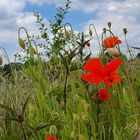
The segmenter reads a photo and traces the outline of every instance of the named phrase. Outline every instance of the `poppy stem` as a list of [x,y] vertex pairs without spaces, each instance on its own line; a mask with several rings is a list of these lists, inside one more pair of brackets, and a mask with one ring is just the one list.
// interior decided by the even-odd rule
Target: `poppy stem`
[[28,140],[27,139],[25,131],[23,124],[23,122],[20,123],[21,127],[21,128],[23,132],[24,140]]
[[129,53],[130,55],[131,60],[133,60],[133,56],[131,52],[131,50],[128,43],[126,36],[126,34],[124,34],[125,38],[126,45]]
[[64,89],[64,110],[66,115],[66,111],[67,99],[67,92],[66,94],[67,88],[68,78],[69,72],[67,71],[69,71],[67,67],[66,70],[65,78]]
[[101,52],[102,49],[100,48],[102,48],[100,42],[98,34],[96,28],[94,24],[90,24],[89,27],[90,30],[92,25],[92,27],[93,27],[98,41],[98,44]]
[[21,31],[22,29],[25,33],[27,38],[27,40],[29,44],[29,50],[31,58],[34,58],[34,55],[32,51],[32,46],[31,42],[30,37],[26,28],[22,27],[21,26],[18,30],[18,38],[22,37],[21,36]]

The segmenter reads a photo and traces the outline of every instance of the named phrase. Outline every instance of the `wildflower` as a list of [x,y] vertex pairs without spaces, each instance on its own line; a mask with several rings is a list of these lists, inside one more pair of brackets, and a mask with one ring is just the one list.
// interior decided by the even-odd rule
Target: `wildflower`
[[104,47],[107,48],[113,48],[117,45],[121,44],[122,42],[123,41],[119,40],[117,36],[113,36],[115,37],[110,37],[106,38],[103,42]]
[[46,140],[56,140],[58,139],[54,136],[50,136],[52,135],[48,136],[47,135]]
[[89,47],[90,47],[90,43],[88,42],[85,44]]
[[104,81],[106,85],[106,86],[110,86],[115,83],[117,83],[121,80],[121,76],[117,74],[117,72],[115,70],[114,72],[108,73],[106,77],[105,75]]
[[84,66],[83,67],[85,71],[89,72],[90,73],[81,75],[81,78],[87,82],[89,82],[93,84],[101,84],[99,83],[103,82],[107,85],[105,86],[110,86],[115,83],[119,82],[121,80],[121,76],[119,75],[118,75],[117,71],[119,67],[122,62],[123,61],[119,58],[116,58],[104,66],[102,64],[100,59],[98,58],[93,58],[86,62]]
[[109,99],[110,97],[109,92],[105,89],[101,89],[98,94],[98,98],[103,101],[105,101]]

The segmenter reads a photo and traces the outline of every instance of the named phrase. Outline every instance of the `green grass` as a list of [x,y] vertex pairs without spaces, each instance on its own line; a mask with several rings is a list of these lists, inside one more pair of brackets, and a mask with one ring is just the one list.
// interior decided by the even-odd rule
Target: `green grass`
[[[27,139],[43,140],[46,135],[57,135],[59,140],[90,140],[94,139],[105,140],[115,140],[117,139],[122,140],[126,140],[126,138],[131,140],[138,139],[140,131],[140,108],[139,98],[140,80],[140,72],[138,67],[136,70],[135,66],[130,70],[126,69],[123,64],[121,68],[120,72],[122,76],[122,82],[116,85],[114,85],[109,89],[112,97],[108,100],[98,105],[98,111],[94,99],[90,98],[91,95],[97,92],[95,86],[88,83],[85,83],[79,78],[82,73],[82,69],[77,69],[70,72],[69,77],[67,88],[67,104],[66,109],[67,111],[65,115],[64,108],[63,92],[64,82],[65,76],[64,75],[65,71],[60,60],[57,65],[53,65],[50,63],[45,64],[38,60],[36,65],[30,65],[27,67],[23,67],[21,71],[14,71],[14,75],[10,80],[8,76],[1,75],[0,93],[1,93],[1,121],[0,130],[1,134],[0,139],[5,140],[11,139],[12,140],[18,140],[22,139],[23,135],[22,127],[21,126],[21,122],[8,120],[7,119],[17,118],[17,115],[22,109],[28,97],[31,95],[25,109],[24,120],[22,123],[24,128]],[[77,62],[78,65],[81,64],[81,62]],[[16,111],[18,113],[12,113]]]

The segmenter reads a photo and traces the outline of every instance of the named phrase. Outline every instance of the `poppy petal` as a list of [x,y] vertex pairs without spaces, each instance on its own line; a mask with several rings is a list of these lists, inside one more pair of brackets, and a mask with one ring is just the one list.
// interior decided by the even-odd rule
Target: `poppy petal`
[[119,40],[118,39],[117,44],[121,44],[122,42],[123,41]]
[[102,82],[103,80],[103,78],[97,75],[91,74],[83,74],[82,76],[81,74],[81,79],[86,80],[84,81],[89,82],[93,84],[98,84]]
[[116,73],[118,72],[115,71],[113,72],[108,76],[107,75],[104,79],[104,81],[107,87],[108,85],[108,87],[111,86],[113,84],[120,82],[121,78],[121,76]]
[[94,73],[95,72],[96,74],[97,70],[98,70],[102,68],[103,67],[100,59],[98,58],[94,58],[89,60],[84,64],[83,69],[91,73]]
[[58,139],[54,136],[50,136],[52,135],[48,136],[47,135],[46,140],[56,140]]
[[103,42],[104,47],[107,48],[113,48],[117,45],[122,43],[122,41],[117,38],[119,37],[115,36],[114,37],[110,37],[106,38]]
[[109,99],[110,97],[110,96],[109,92],[105,89],[100,89],[99,93],[98,94],[98,98],[103,101],[105,101]]
[[105,75],[109,73],[113,73],[112,72],[117,70],[122,63],[122,59],[120,58],[116,58],[104,66],[103,71],[103,72]]

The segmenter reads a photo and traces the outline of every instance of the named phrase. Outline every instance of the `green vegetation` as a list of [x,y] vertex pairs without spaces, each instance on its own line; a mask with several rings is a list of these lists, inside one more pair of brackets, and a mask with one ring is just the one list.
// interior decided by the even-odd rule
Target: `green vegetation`
[[[58,7],[54,22],[50,21],[49,27],[46,27],[45,23],[43,23],[43,18],[37,13],[35,13],[39,26],[40,36],[30,36],[25,28],[20,28],[18,33],[19,37],[19,44],[22,48],[22,51],[26,54],[23,59],[18,53],[15,60],[18,60],[18,63],[10,63],[0,68],[0,97],[1,95],[0,104],[0,140],[44,140],[48,135],[52,135],[56,136],[58,140],[136,140],[140,139],[140,60],[139,53],[136,58],[130,50],[130,61],[121,53],[119,45],[115,46],[118,52],[117,56],[111,55],[104,46],[103,42],[99,43],[100,51],[97,57],[101,59],[104,65],[118,57],[122,59],[123,63],[119,69],[119,73],[121,76],[121,81],[107,88],[110,93],[110,99],[103,101],[98,99],[97,95],[100,88],[106,88],[106,86],[102,83],[98,85],[85,82],[79,77],[85,73],[83,69],[83,64],[87,61],[92,58],[90,43],[87,45],[97,32],[91,29],[92,24],[89,29],[89,34],[79,33],[75,33],[69,23],[64,23],[63,20],[68,12],[71,2],[67,0],[65,7]],[[109,23],[107,28],[103,30],[103,35],[107,36],[108,34],[112,36],[112,32],[110,29],[111,23]],[[21,31],[25,31],[27,38],[24,40],[20,35]],[[124,30],[125,38],[127,34],[125,29]],[[128,50],[130,46],[127,44]],[[39,50],[43,50],[41,54]]]

